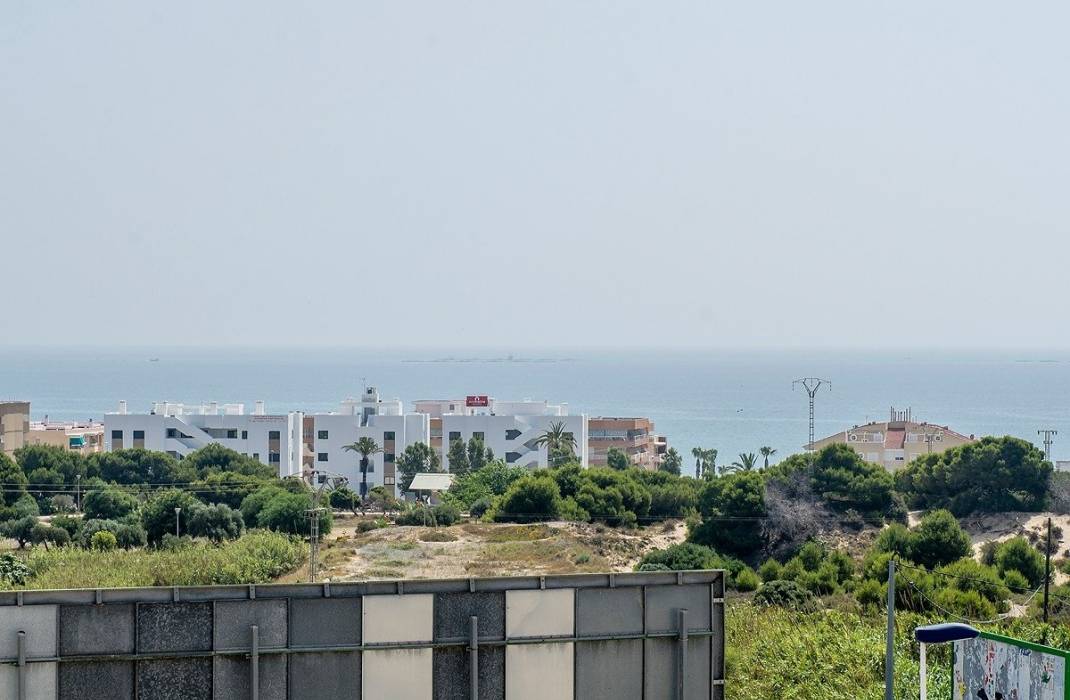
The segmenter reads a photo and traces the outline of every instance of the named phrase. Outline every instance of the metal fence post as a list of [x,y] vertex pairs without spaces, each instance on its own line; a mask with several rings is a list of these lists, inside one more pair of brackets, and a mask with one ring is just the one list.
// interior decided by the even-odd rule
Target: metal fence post
[[251,625],[251,696],[252,700],[259,700],[259,675],[258,671],[259,661],[259,631],[257,625]]
[[478,700],[479,692],[478,663],[478,616],[470,616],[470,640],[469,644],[470,664],[470,700]]
[[26,632],[21,630],[17,632],[17,675],[18,673],[17,686],[18,700],[25,700],[26,696],[26,660],[25,656],[26,638]]
[[684,700],[685,695],[686,673],[686,661],[688,638],[688,633],[686,621],[686,617],[687,609],[678,609],[679,649],[679,658],[677,670],[677,681],[676,696],[677,700]]

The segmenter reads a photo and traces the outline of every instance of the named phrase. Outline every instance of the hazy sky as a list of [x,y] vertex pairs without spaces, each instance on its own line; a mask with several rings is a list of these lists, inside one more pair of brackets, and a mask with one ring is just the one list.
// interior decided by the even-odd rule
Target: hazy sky
[[1058,2],[551,2],[51,2],[8,0],[0,4],[0,285],[6,310],[2,343],[479,345],[534,346],[1069,346],[1070,184],[1070,5]]

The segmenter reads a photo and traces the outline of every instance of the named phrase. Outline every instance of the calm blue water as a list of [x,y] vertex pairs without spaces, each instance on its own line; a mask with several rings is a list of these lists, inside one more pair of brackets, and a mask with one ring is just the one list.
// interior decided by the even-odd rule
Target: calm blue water
[[1038,427],[1059,429],[1052,457],[1070,460],[1070,352],[1015,351],[967,354],[920,352],[646,352],[544,351],[524,356],[558,360],[553,362],[413,362],[438,358],[499,358],[509,351],[415,350],[388,351],[342,350],[140,349],[136,350],[0,348],[0,397],[31,400],[34,418],[75,419],[98,418],[125,398],[133,411],[146,411],[154,400],[244,402],[266,399],[269,412],[334,410],[343,398],[360,393],[363,376],[386,396],[405,399],[461,397],[468,394],[489,394],[501,399],[536,398],[569,403],[573,411],[597,415],[648,415],[681,453],[687,456],[692,446],[716,447],[723,461],[766,444],[784,454],[799,450],[807,439],[807,402],[805,392],[792,390],[792,379],[806,375],[832,378],[832,390],[819,393],[816,430],[819,438],[868,419],[885,419],[890,406],[914,408],[915,418],[946,424],[966,434],[1012,434],[1037,442]]

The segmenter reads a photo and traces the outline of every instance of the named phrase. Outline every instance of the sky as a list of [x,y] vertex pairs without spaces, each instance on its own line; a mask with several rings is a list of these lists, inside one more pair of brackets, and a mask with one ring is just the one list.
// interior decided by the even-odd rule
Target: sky
[[2,344],[265,345],[569,347],[1070,347],[1066,273],[1070,249],[1070,95],[1067,3],[790,1],[772,2],[423,1],[173,3],[9,0],[0,5],[0,280],[8,313]]

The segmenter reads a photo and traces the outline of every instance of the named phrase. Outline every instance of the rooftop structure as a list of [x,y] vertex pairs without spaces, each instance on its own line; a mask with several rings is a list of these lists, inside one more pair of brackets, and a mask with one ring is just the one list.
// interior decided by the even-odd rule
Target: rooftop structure
[[920,455],[939,452],[974,441],[974,435],[966,436],[945,426],[914,420],[910,409],[898,410],[892,407],[888,421],[872,422],[854,427],[814,442],[814,449],[819,450],[830,444],[847,443],[866,461],[882,465],[892,471],[898,470]]

